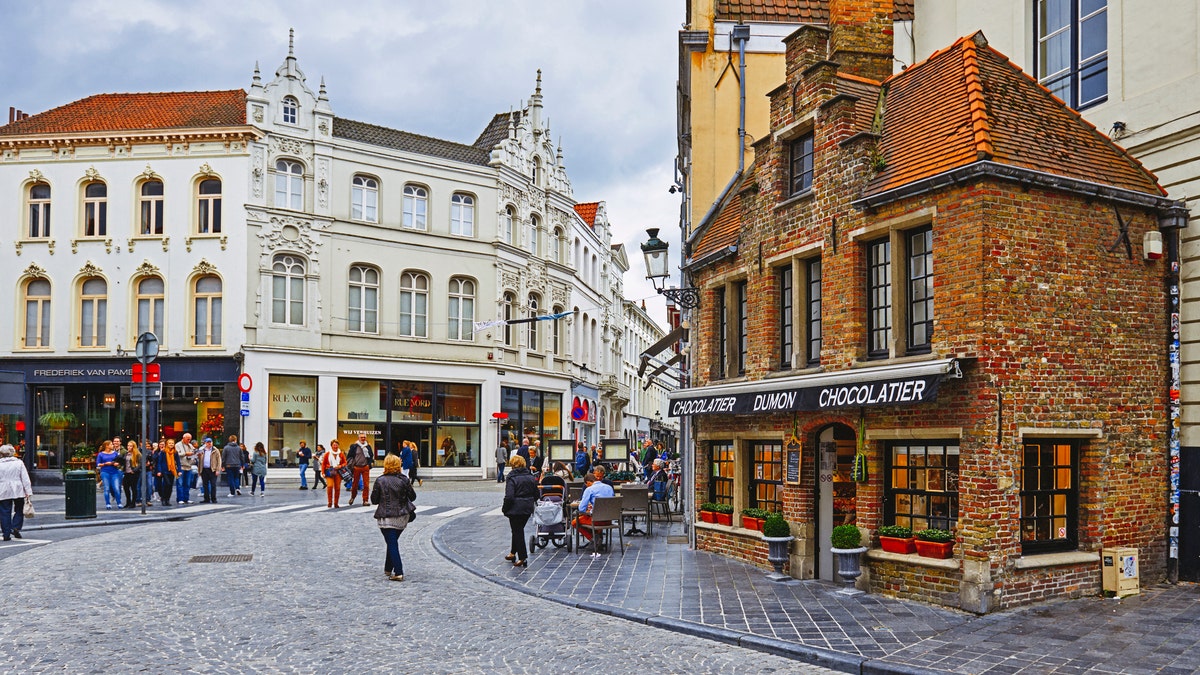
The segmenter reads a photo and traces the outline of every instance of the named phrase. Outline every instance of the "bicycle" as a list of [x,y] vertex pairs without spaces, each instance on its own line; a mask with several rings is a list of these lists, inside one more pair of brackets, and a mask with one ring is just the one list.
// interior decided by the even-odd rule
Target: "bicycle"
[[667,499],[668,507],[672,513],[682,513],[683,509],[682,478],[682,468],[681,463],[677,460],[673,460],[668,463]]

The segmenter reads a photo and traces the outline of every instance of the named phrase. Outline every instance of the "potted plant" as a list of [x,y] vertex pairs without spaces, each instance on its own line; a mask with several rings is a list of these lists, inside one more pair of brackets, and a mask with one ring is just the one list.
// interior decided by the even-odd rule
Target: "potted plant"
[[755,508],[747,508],[742,511],[742,527],[746,529],[761,531],[762,526],[768,513],[765,509]]
[[836,557],[838,561],[838,573],[843,579],[846,585],[839,593],[854,595],[862,593],[853,586],[862,572],[861,568],[860,555],[868,549],[861,545],[861,532],[855,524],[844,524],[835,527],[831,534],[831,551]]
[[768,561],[773,565],[775,572],[767,578],[777,581],[784,580],[791,578],[782,573],[782,566],[788,559],[789,544],[794,538],[791,534],[790,526],[780,513],[773,512],[768,515],[762,528],[762,536],[764,541],[768,542]]
[[78,421],[74,414],[69,412],[57,411],[52,411],[41,414],[38,419],[38,425],[53,430],[63,430],[76,425]]
[[915,542],[917,553],[924,557],[943,559],[952,557],[954,544],[954,535],[948,530],[933,528],[926,528],[915,533],[916,540]]
[[700,509],[700,518],[702,522],[711,523],[716,523],[716,517],[715,504],[711,502],[706,502],[701,504]]
[[715,504],[714,508],[717,524],[728,526],[732,526],[732,522],[733,506],[725,504]]
[[879,528],[878,532],[881,546],[884,551],[903,554],[910,554],[916,552],[913,536],[911,528],[895,525],[884,525]]

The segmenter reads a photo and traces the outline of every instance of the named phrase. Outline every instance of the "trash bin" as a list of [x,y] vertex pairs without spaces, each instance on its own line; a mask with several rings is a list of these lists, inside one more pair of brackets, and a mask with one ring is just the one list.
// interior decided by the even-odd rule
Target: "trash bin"
[[96,494],[96,472],[89,470],[72,470],[65,473],[65,519],[77,519],[96,518]]

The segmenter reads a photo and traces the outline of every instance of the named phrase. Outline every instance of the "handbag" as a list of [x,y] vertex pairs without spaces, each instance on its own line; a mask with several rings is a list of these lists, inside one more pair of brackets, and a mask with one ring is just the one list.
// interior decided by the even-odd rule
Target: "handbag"
[[324,476],[328,478],[332,478],[335,474],[336,470],[332,467],[327,467],[324,471]]
[[24,504],[23,513],[25,518],[32,518],[36,516],[35,510],[33,506],[31,497],[26,497]]
[[416,508],[411,500],[407,502],[408,523],[410,524],[414,521],[417,516]]

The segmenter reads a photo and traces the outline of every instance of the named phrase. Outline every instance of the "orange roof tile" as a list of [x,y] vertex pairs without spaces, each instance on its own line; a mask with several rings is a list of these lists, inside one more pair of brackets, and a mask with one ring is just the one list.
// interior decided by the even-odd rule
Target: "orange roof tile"
[[[714,17],[719,21],[771,22],[781,23],[807,23],[824,24],[828,22],[828,0],[715,0]],[[893,16],[896,21],[912,21],[914,15],[913,0],[896,0]]]
[[593,202],[589,203],[578,203],[574,206],[574,210],[585,222],[588,226],[594,228],[596,215],[599,208],[600,202]]
[[58,134],[111,131],[130,131],[235,126],[246,124],[246,93],[241,89],[224,91],[113,94],[98,94],[28,117],[0,127],[0,136]]
[[740,190],[733,193],[725,202],[717,215],[692,248],[690,259],[694,261],[699,260],[710,254],[737,244],[741,227],[742,212],[743,208]]
[[876,194],[979,161],[988,160],[1017,167],[1144,193],[1164,194],[1153,174],[1069,107],[989,45],[979,32],[931,55],[927,60],[889,78],[885,83],[881,147],[885,168],[871,180],[866,194]]

